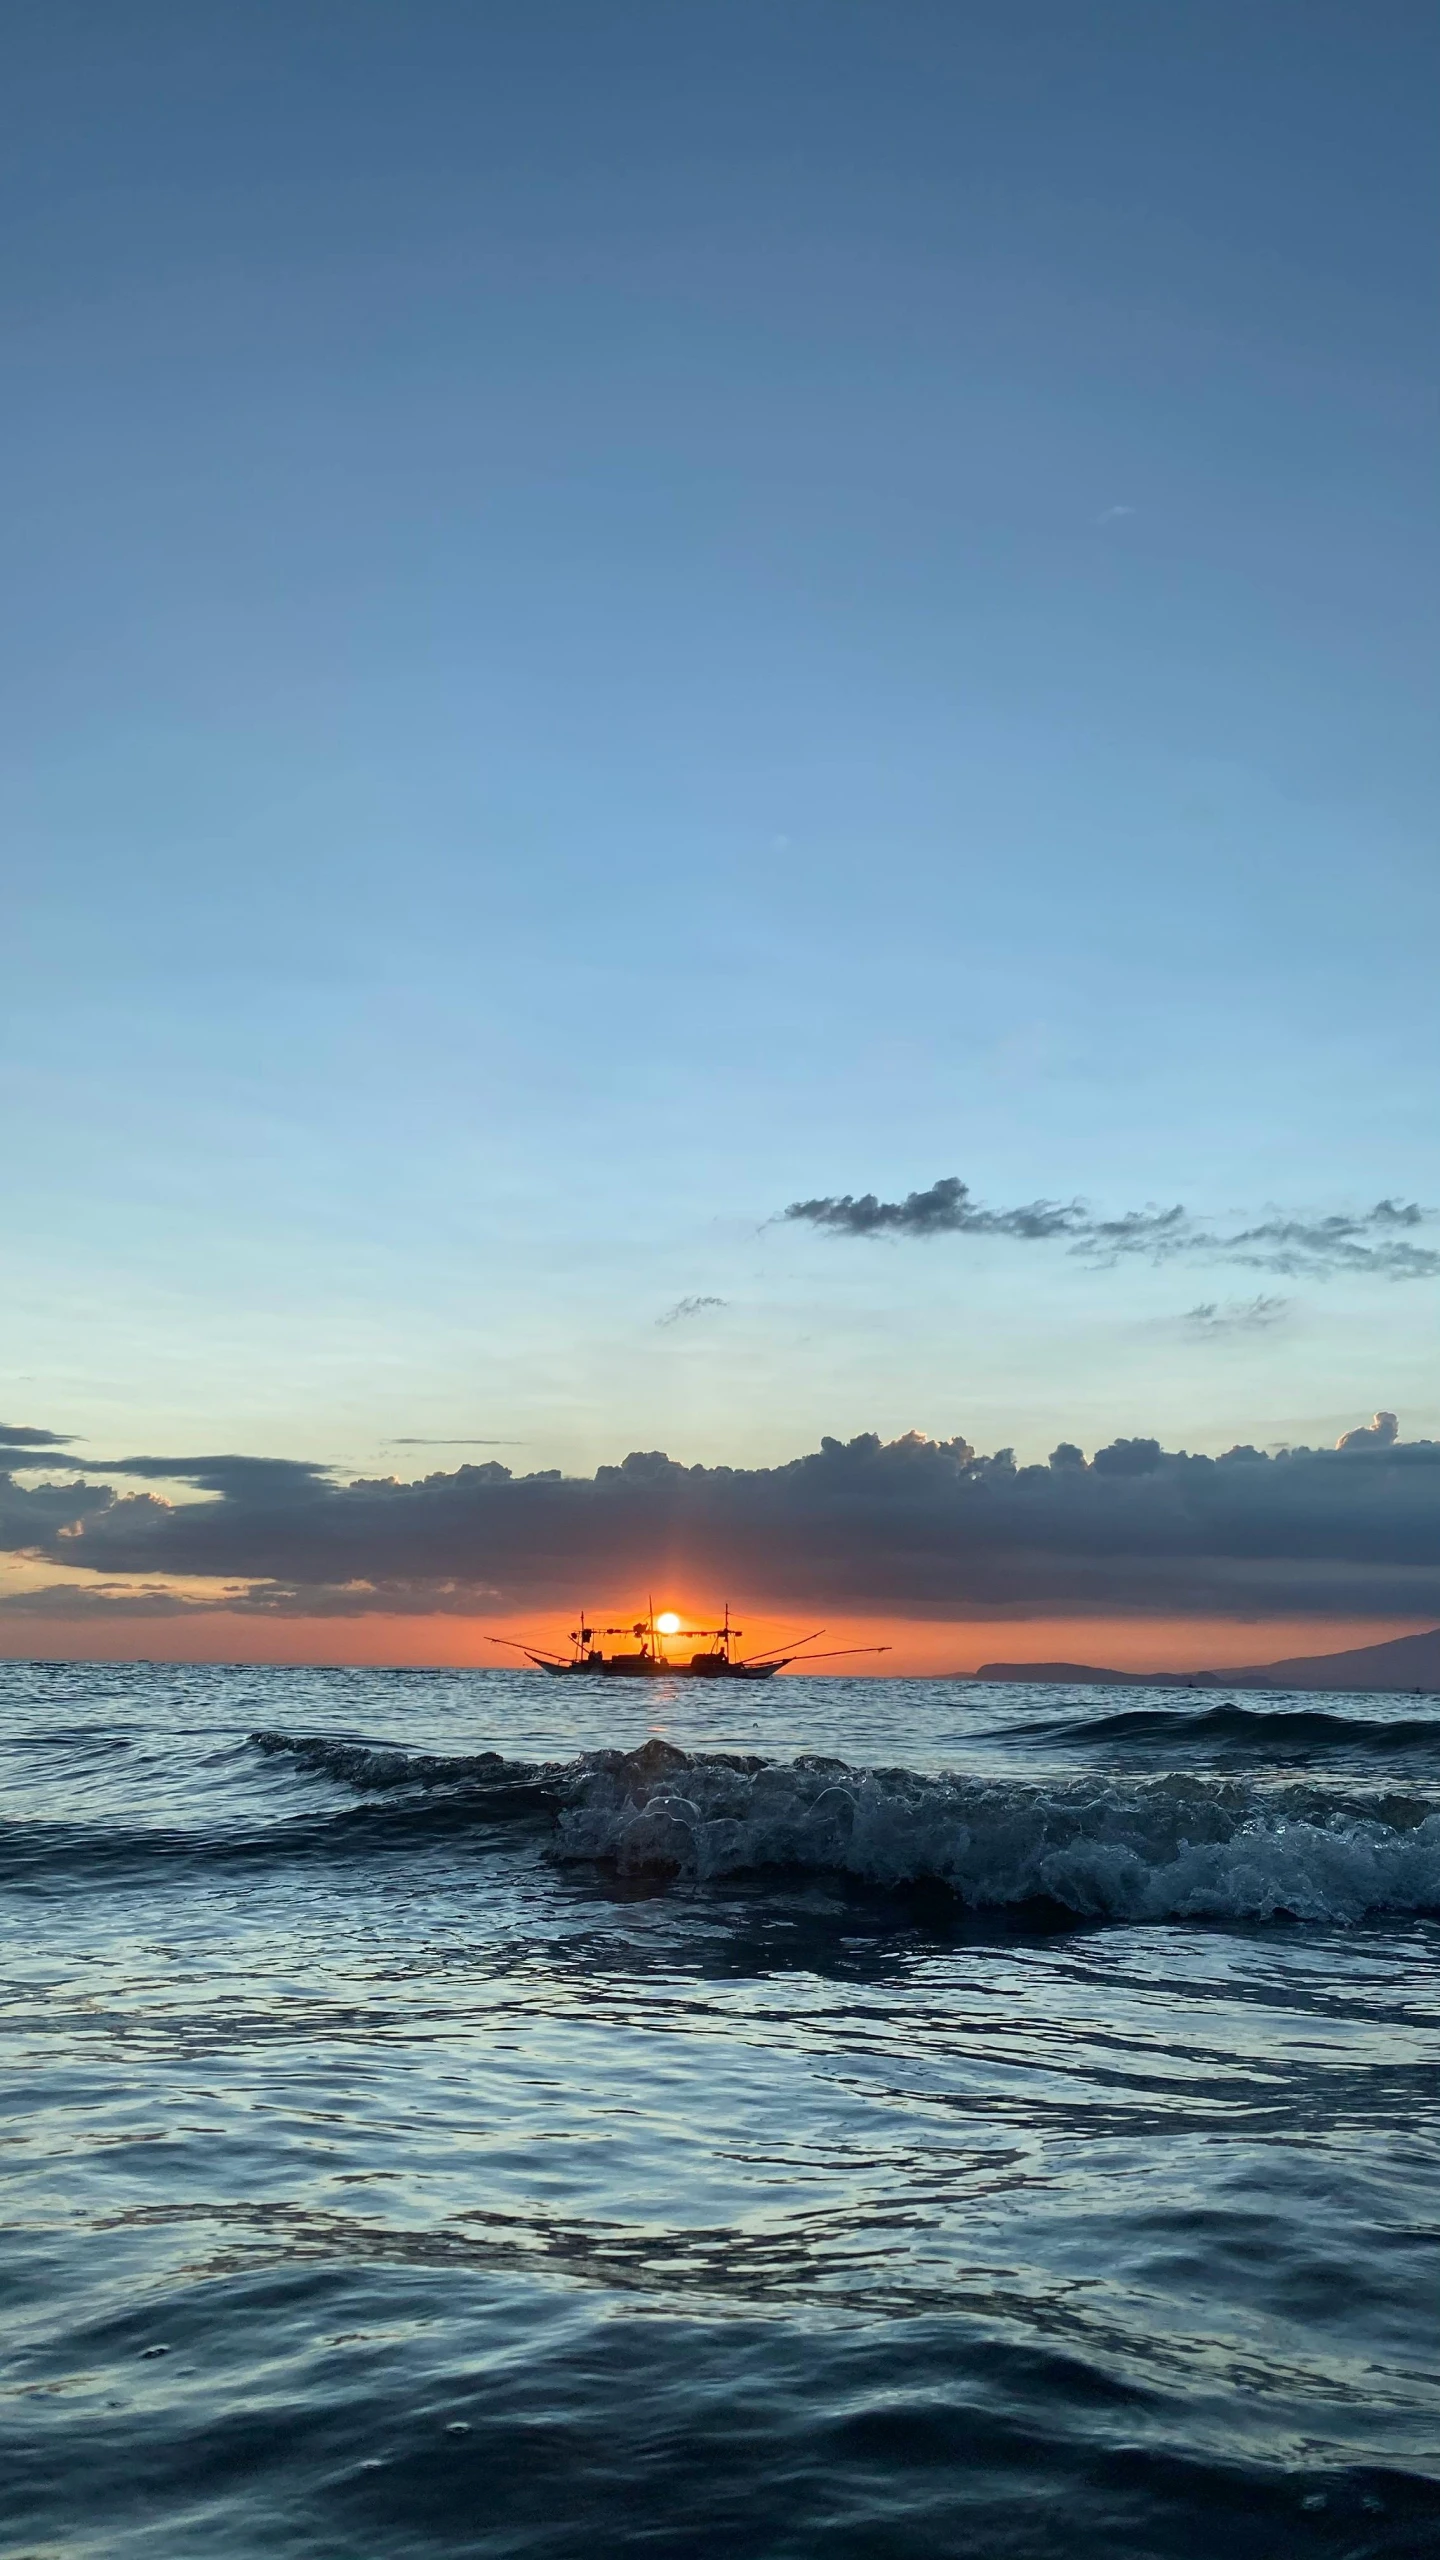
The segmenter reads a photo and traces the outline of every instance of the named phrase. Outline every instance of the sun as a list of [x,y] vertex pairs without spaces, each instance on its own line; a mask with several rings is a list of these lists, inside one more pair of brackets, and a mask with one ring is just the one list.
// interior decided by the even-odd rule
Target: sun
[[665,1636],[673,1636],[680,1631],[682,1622],[679,1616],[672,1611],[666,1611],[655,1619],[656,1632]]

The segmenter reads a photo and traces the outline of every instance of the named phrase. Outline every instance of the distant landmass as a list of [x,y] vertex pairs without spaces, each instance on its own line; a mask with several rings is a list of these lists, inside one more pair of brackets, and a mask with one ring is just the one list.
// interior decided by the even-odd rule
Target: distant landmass
[[1333,1654],[1286,1658],[1269,1664],[1242,1666],[1221,1671],[1138,1673],[1065,1662],[993,1662],[982,1665],[974,1677],[987,1681],[1214,1688],[1252,1687],[1440,1692],[1440,1629],[1436,1629]]

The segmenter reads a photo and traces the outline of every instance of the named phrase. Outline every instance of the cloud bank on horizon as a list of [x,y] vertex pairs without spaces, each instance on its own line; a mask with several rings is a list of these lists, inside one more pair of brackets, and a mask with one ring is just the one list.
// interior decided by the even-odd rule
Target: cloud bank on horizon
[[781,1214],[782,1221],[807,1223],[835,1235],[872,1239],[883,1237],[926,1239],[949,1235],[1005,1237],[1024,1242],[1064,1241],[1072,1253],[1103,1265],[1138,1256],[1158,1264],[1183,1259],[1225,1263],[1293,1278],[1365,1274],[1395,1280],[1440,1277],[1440,1251],[1411,1240],[1431,1214],[1417,1203],[1386,1197],[1364,1212],[1338,1212],[1312,1218],[1275,1215],[1226,1232],[1177,1203],[1165,1209],[1151,1206],[1110,1219],[1096,1217],[1080,1198],[1065,1202],[1040,1200],[998,1210],[980,1205],[963,1179],[950,1175],[899,1200],[882,1200],[875,1193],[832,1195],[791,1202]]
[[[0,1614],[43,1616],[239,1610],[255,1615],[490,1614],[504,1608],[570,1604],[579,1590],[622,1592],[682,1578],[744,1592],[752,1606],[778,1601],[943,1620],[1004,1616],[1440,1616],[1440,1441],[1402,1441],[1395,1415],[1384,1411],[1328,1449],[1235,1447],[1217,1458],[1164,1449],[1152,1437],[1117,1438],[1091,1455],[1062,1442],[1042,1466],[913,1432],[886,1444],[869,1432],[770,1467],[686,1466],[659,1452],[636,1452],[584,1479],[549,1470],[518,1476],[494,1459],[419,1478],[340,1481],[322,1464],[241,1456],[133,1456],[56,1478],[58,1435],[0,1429],[0,1552],[90,1576],[24,1591],[0,1602]],[[169,1482],[204,1498],[175,1502],[148,1487]]]

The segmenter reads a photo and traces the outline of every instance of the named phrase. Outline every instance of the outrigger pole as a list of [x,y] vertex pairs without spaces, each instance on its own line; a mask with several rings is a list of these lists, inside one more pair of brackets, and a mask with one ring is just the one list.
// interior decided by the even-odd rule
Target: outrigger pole
[[[689,1641],[708,1638],[715,1640],[709,1653],[693,1653],[688,1662],[671,1663],[663,1651],[651,1593],[647,1595],[647,1615],[634,1623],[591,1627],[582,1610],[571,1636],[573,1651],[569,1659],[552,1647],[486,1634],[484,1640],[501,1648],[518,1651],[536,1667],[552,1672],[593,1672],[616,1676],[767,1678],[791,1664],[886,1653],[893,1649],[887,1644],[831,1648],[816,1654],[805,1650],[827,1631],[822,1627],[744,1660],[735,1658],[732,1647],[744,1632],[733,1624],[727,1600],[721,1626],[693,1627],[681,1631]],[[629,1635],[641,1640],[638,1654],[605,1656],[592,1648],[593,1639],[602,1635]]]
[[862,1654],[878,1654],[887,1652],[893,1649],[889,1644],[828,1649],[818,1654],[751,1657],[756,1660],[777,1660],[783,1665],[797,1659],[808,1661],[847,1657]]
[[483,1640],[495,1645],[509,1649],[520,1650],[529,1659],[563,1661],[565,1657],[553,1651],[534,1647],[519,1640],[503,1638],[486,1634]]

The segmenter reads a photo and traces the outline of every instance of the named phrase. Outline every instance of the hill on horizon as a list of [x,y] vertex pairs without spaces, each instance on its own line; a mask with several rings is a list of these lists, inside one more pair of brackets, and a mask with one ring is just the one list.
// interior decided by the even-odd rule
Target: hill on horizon
[[1139,1673],[1066,1662],[993,1662],[982,1665],[974,1676],[979,1680],[1152,1686],[1257,1687],[1440,1692],[1440,1626],[1425,1631],[1327,1655],[1289,1657],[1267,1664],[1177,1673]]

